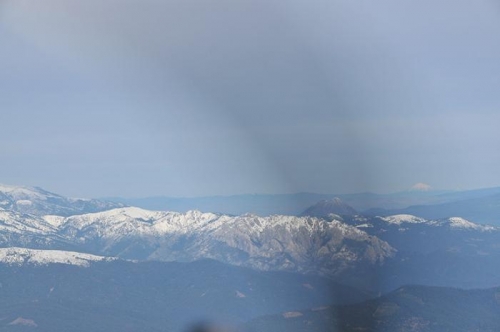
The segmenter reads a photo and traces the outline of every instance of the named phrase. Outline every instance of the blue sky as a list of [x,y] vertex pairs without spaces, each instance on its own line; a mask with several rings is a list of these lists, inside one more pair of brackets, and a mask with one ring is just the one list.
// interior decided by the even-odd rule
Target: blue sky
[[49,0],[45,1],[5,0],[0,3],[0,145],[1,183],[35,185],[70,196],[146,196],[155,195],[186,196],[300,192],[345,193],[366,191],[385,192],[405,190],[419,181],[440,189],[466,189],[500,185],[500,132],[497,128],[500,123],[500,5],[495,1],[366,1],[277,1],[273,0],[209,1]]

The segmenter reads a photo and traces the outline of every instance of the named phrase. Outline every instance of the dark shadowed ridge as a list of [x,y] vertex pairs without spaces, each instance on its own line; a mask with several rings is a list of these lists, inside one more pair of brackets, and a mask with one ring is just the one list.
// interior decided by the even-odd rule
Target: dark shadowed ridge
[[[251,213],[261,216],[266,216],[275,214],[288,215],[300,215],[308,208],[322,200],[331,200],[335,198],[339,198],[357,211],[368,211],[368,215],[374,215],[370,210],[379,209],[393,210],[406,208],[410,206],[419,205],[441,204],[463,200],[484,197],[500,193],[500,187],[461,191],[432,191],[424,192],[408,191],[385,194],[370,193],[370,192],[351,194],[324,194],[303,192],[290,194],[250,194],[226,196],[188,197],[167,197],[163,196],[136,198],[110,197],[101,198],[102,201],[114,202],[130,206],[135,206],[151,210],[165,210],[183,212],[191,210],[236,215]],[[383,215],[378,211],[375,215]]]
[[301,216],[326,217],[332,214],[343,215],[355,215],[358,213],[353,207],[343,202],[340,198],[336,197],[329,200],[322,200],[306,209],[305,211],[301,213]]
[[464,290],[452,288],[421,286],[405,286],[381,297],[352,305],[313,308],[309,310],[297,311],[290,315],[275,315],[257,318],[242,326],[242,332],[251,332],[255,331],[264,332],[278,331],[299,332],[333,332],[376,331],[392,332],[407,331],[425,331],[430,332],[453,331],[500,331],[500,320],[498,313],[500,306],[500,293],[498,288],[475,290]]

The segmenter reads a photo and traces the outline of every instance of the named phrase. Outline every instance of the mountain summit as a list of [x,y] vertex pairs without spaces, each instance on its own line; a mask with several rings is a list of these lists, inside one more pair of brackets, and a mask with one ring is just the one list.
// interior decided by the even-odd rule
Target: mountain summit
[[48,215],[48,214],[55,215],[66,216],[103,211],[124,206],[123,204],[111,202],[92,199],[81,199],[64,197],[37,187],[18,186],[6,185],[0,184],[0,208],[11,211],[39,216]]
[[329,216],[330,214],[345,215],[355,215],[358,213],[355,209],[344,202],[338,197],[328,200],[323,200],[308,208],[301,214],[302,216],[325,217]]

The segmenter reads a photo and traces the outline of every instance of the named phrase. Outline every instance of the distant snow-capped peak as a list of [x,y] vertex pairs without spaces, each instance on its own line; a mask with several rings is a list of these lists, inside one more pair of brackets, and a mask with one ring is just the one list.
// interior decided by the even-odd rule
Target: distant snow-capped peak
[[39,188],[33,187],[8,185],[0,184],[0,193],[5,195],[11,198],[15,201],[27,202],[31,202],[33,200],[45,200],[49,197],[54,197],[59,196],[48,192],[47,192]]
[[477,224],[463,218],[459,217],[451,217],[444,219],[431,222],[433,225],[437,225],[441,226],[446,225],[453,229],[469,230],[484,231],[491,231],[499,229],[493,226],[487,225],[483,225]]
[[123,206],[123,204],[92,199],[81,199],[69,198],[58,195],[37,187],[18,186],[6,185],[0,184],[0,207],[12,211],[40,216],[51,214],[56,215],[66,216],[106,210]]
[[412,215],[404,214],[395,215],[382,217],[376,217],[379,219],[389,224],[399,225],[406,224],[426,224],[430,226],[446,226],[458,230],[468,230],[485,231],[489,231],[498,230],[498,228],[493,226],[487,225],[483,225],[477,224],[463,218],[459,217],[452,217],[443,219],[435,220],[429,220],[419,217]]
[[448,219],[451,227],[460,228],[472,228],[476,229],[481,226],[460,217],[452,217]]

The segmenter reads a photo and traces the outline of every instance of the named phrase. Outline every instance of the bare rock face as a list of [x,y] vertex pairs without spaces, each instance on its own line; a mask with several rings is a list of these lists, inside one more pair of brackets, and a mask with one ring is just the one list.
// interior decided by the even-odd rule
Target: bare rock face
[[[393,254],[394,250],[387,244],[355,228],[336,221],[328,223],[316,218],[302,218],[282,216],[274,216],[266,218],[262,218],[255,216],[242,216],[234,219],[225,227],[221,227],[211,234],[212,238],[232,250],[237,249],[245,254],[234,259],[233,264],[242,265],[267,270],[281,270],[294,271],[306,273],[319,271],[323,274],[336,274],[361,264],[368,265],[381,264],[385,259]],[[217,251],[214,250],[215,258],[219,259]]]

